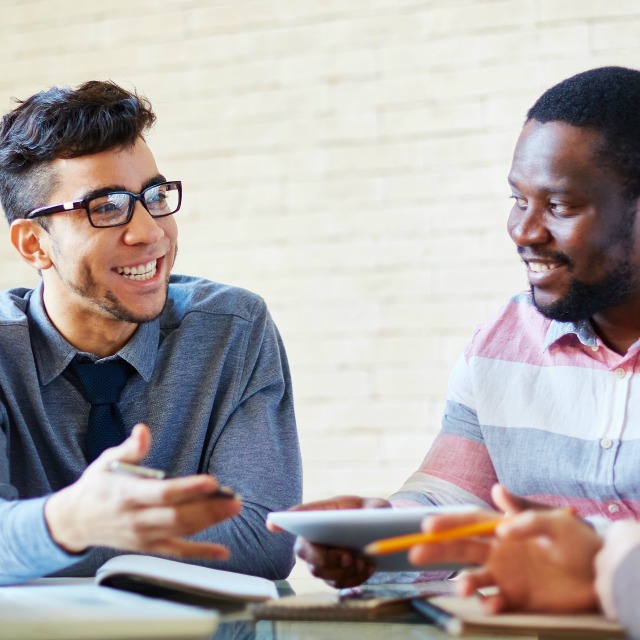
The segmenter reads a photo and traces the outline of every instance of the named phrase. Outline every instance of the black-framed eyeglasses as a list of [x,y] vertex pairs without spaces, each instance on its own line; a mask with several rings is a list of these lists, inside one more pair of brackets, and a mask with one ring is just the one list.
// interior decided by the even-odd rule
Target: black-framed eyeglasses
[[167,181],[157,184],[151,185],[138,194],[126,191],[115,191],[77,201],[37,208],[29,212],[25,218],[29,219],[68,211],[84,209],[90,223],[94,227],[100,228],[120,226],[129,223],[132,217],[136,201],[140,202],[152,217],[158,218],[174,214],[180,209],[182,197],[182,181]]

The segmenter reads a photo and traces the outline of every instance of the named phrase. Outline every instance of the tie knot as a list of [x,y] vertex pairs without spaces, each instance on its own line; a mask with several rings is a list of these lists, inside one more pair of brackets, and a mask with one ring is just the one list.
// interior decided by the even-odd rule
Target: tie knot
[[95,363],[81,363],[76,358],[70,363],[69,367],[78,379],[85,398],[93,405],[97,405],[117,403],[128,378],[129,374],[129,365],[120,358],[110,361]]

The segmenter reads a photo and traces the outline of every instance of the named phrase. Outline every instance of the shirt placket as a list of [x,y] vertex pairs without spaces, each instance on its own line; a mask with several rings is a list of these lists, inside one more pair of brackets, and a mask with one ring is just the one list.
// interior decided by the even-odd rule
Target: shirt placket
[[603,435],[599,442],[602,451],[601,462],[605,466],[608,483],[614,492],[614,496],[603,506],[608,516],[614,519],[633,516],[632,512],[626,507],[615,487],[615,478],[614,465],[621,442],[627,413],[631,380],[634,370],[634,358],[620,363],[609,369],[611,396],[610,413],[604,427]]

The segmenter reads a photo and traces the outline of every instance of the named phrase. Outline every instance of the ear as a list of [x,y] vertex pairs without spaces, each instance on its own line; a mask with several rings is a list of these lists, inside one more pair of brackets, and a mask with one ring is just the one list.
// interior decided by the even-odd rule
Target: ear
[[50,268],[53,264],[49,256],[50,250],[50,240],[48,232],[39,224],[35,220],[17,219],[12,222],[10,229],[10,236],[11,242],[21,256],[29,265],[38,270],[42,270]]

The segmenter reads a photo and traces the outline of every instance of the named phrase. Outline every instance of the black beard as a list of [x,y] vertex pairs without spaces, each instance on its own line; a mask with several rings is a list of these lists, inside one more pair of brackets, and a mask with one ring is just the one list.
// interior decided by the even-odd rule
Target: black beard
[[566,322],[574,322],[589,319],[599,312],[622,303],[629,295],[633,288],[634,274],[628,262],[627,260],[598,283],[588,284],[578,280],[572,280],[569,290],[564,297],[546,306],[539,305],[536,300],[534,288],[530,287],[534,305],[541,314],[550,319]]

